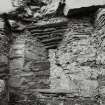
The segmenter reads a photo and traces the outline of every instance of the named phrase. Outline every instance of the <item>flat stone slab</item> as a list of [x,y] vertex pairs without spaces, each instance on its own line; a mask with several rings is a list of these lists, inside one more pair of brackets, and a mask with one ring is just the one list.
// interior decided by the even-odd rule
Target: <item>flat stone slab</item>
[[47,94],[73,94],[73,91],[72,93],[68,90],[62,89],[34,89],[31,91],[42,93]]
[[61,17],[55,17],[57,18],[53,18],[45,20],[37,21],[39,22],[35,24],[37,25],[40,25],[53,24],[64,22],[67,22],[69,20],[67,18]]

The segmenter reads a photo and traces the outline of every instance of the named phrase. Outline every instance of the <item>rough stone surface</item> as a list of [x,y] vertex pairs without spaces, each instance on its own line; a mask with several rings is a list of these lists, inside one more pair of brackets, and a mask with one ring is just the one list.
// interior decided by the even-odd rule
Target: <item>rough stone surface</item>
[[8,94],[6,93],[8,93],[6,85],[6,82],[4,80],[0,80],[0,104],[3,105],[7,105],[8,103]]
[[105,87],[104,89],[105,85],[104,82],[105,84],[105,73],[104,75],[105,69],[104,65],[105,63],[105,56],[104,58],[105,50],[104,51],[105,47],[104,49],[105,43],[105,28],[104,30],[105,25],[105,21],[104,20],[105,16],[103,15],[105,15],[104,10],[105,12],[105,9],[101,9],[103,8],[99,9],[96,20],[96,27],[95,34],[94,34],[96,38],[96,40],[94,41],[98,42],[97,45],[97,58],[96,59],[99,66],[98,65],[99,76],[98,74],[99,89],[99,94],[101,95],[101,99],[100,100],[101,104],[105,104]]
[[69,23],[68,22],[68,27],[69,31],[65,33],[64,39],[63,40],[59,45],[57,49],[53,50],[49,50],[49,60],[51,64],[50,70],[51,76],[51,88],[56,89],[66,89],[70,91],[75,93],[75,95],[77,95],[85,97],[90,97],[95,95],[98,94],[97,91],[98,83],[97,79],[97,75],[95,69],[91,67],[92,61],[94,64],[96,52],[95,46],[92,44],[92,36],[93,28],[89,21],[89,19],[84,18],[82,19],[71,19]]
[[[9,58],[9,68],[10,76],[9,80],[10,92],[13,92],[20,97],[16,100],[27,100],[28,95],[31,94],[31,95],[36,93],[36,89],[49,89],[53,90],[52,93],[38,94],[38,98],[44,100],[46,104],[51,105],[71,105],[100,105],[98,104],[104,105],[105,103],[105,54],[104,49],[105,43],[104,36],[105,38],[104,19],[104,9],[100,9],[97,13],[97,16],[94,25],[90,22],[91,17],[85,17],[85,16],[78,18],[71,18],[66,20],[65,18],[57,18],[57,20],[53,22],[56,18],[50,19],[47,21],[45,20],[38,23],[31,27],[28,27],[28,31],[23,33],[15,35],[17,37],[13,39],[13,42],[10,47]],[[0,46],[0,78],[3,79],[6,77],[8,61],[7,54],[8,56],[8,39],[5,35],[1,35]],[[57,93],[53,93],[55,89]],[[49,48],[45,49],[46,45]]]
[[21,94],[20,96],[27,94],[26,96],[31,93],[32,88],[33,89],[42,88],[49,88],[49,80],[48,82],[49,74],[49,61],[47,59],[47,52],[43,45],[40,44],[35,37],[27,36],[29,35],[21,34],[23,35],[19,35],[15,40],[14,38],[13,42],[11,46],[10,53],[10,66],[9,64],[10,72],[10,77],[9,82],[11,89],[15,89],[19,96],[19,93],[17,92],[21,92]]
[[0,19],[0,105],[7,105],[8,98],[7,94],[8,96],[7,86],[8,85],[6,85],[8,81],[7,82],[9,70],[8,67],[8,60],[9,62],[8,57],[9,49],[8,38],[4,32],[4,28],[3,30],[4,26],[4,23],[2,19]]

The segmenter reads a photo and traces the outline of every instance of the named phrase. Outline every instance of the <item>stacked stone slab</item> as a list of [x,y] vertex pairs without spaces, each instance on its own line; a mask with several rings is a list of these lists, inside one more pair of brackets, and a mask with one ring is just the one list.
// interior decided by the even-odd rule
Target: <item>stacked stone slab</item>
[[59,43],[63,38],[63,34],[67,29],[67,24],[68,20],[67,18],[59,17],[55,17],[57,18],[52,18],[45,20],[38,21],[37,23],[32,25],[29,27],[27,27],[29,31],[30,29],[32,36],[37,37],[42,44],[43,42],[43,44],[47,50],[48,49],[56,48]]
[[[17,100],[17,101],[26,99],[29,94],[35,93],[34,90],[34,89],[41,88],[49,88],[49,80],[48,82],[49,76],[49,61],[47,59],[47,52],[43,45],[38,42],[36,38],[31,36],[29,33],[29,32],[25,32],[23,35],[23,32],[20,36],[19,33],[16,38],[15,40],[14,38],[12,45],[11,44],[10,55],[10,66],[9,64],[10,72],[10,80],[9,78],[10,90],[11,92],[14,91],[16,96],[16,94],[21,98]],[[28,35],[29,34],[29,37]]]

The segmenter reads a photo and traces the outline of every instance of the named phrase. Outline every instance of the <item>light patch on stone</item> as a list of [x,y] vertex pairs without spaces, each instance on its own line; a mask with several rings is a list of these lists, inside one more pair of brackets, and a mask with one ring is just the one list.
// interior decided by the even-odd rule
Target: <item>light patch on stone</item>
[[16,7],[13,7],[12,2],[11,1],[13,0],[0,0],[0,13],[5,13],[6,12],[7,13],[16,9]]
[[4,80],[0,80],[0,94],[3,90],[4,92],[5,87],[5,83]]

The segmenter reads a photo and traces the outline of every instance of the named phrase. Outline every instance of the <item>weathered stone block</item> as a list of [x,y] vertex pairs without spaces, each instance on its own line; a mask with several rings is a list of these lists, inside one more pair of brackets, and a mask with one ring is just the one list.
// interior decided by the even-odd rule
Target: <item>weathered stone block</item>
[[17,58],[19,59],[15,59],[10,61],[10,65],[9,66],[11,70],[19,69],[23,69],[24,59],[22,58]]
[[[48,61],[41,61],[37,62],[33,62],[30,66],[31,70],[35,72],[39,72],[37,71],[41,72],[40,71],[46,72],[49,71],[50,72],[49,70],[50,66],[50,62]],[[48,71],[46,71],[46,70],[47,70]]]
[[0,63],[8,64],[8,59],[6,55],[0,55]]
[[98,87],[98,81],[94,80],[85,80],[81,81],[79,85],[80,89],[80,94],[85,97],[90,97],[94,96],[98,94],[98,89],[97,91]]
[[84,99],[80,98],[71,98],[67,99],[65,102],[64,100],[64,105],[99,105],[99,104],[95,99],[87,98],[82,98]]
[[68,27],[70,30],[67,34],[65,33],[63,41],[59,44],[58,48],[56,49],[49,50],[49,55],[50,67],[51,65],[50,69],[51,79],[50,77],[51,83],[51,88],[56,89],[66,89],[70,91],[70,92],[74,94],[75,93],[79,96],[87,97],[91,97],[97,95],[98,93],[98,91],[97,90],[99,85],[97,79],[99,74],[98,67],[95,60],[96,58],[97,49],[94,47],[96,46],[95,41],[93,44],[93,39],[91,36],[93,29],[92,25],[89,23],[89,19],[82,18],[84,19],[74,19],[68,23]]
[[21,87],[21,85],[23,80],[17,75],[18,76],[10,77],[9,82],[10,87],[22,88]]
[[0,104],[3,105],[7,105],[8,103],[8,94],[7,96],[8,93],[6,85],[6,82],[4,80],[0,80]]

